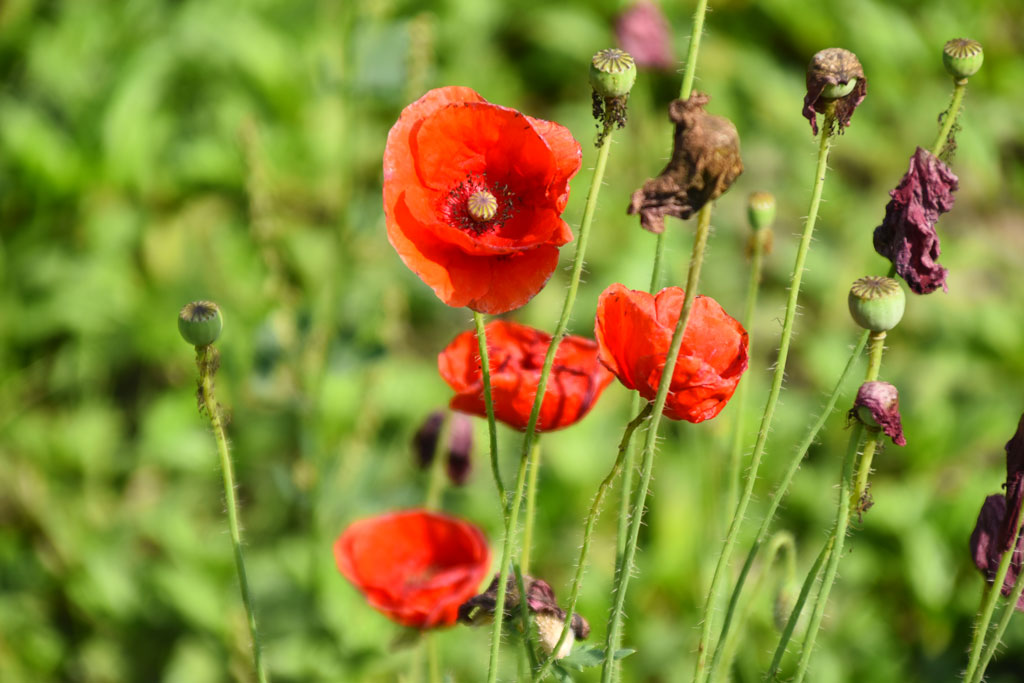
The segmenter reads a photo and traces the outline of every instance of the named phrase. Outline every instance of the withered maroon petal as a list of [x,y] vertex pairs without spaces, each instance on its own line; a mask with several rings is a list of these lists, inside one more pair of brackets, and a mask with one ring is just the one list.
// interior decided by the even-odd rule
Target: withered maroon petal
[[[995,494],[987,497],[979,513],[975,528],[970,536],[970,550],[975,564],[989,583],[993,582],[997,573],[1002,554],[1004,550],[1000,542],[1000,537],[1007,513],[1007,503],[1003,495]],[[1024,549],[1019,540],[1001,589],[1003,595],[1010,594],[1021,572]],[[1024,596],[1022,596],[1015,608],[1020,611],[1024,611]]]
[[902,429],[899,407],[898,390],[891,383],[877,381],[863,383],[858,391],[854,406],[868,409],[871,417],[883,431],[897,446],[905,446],[906,442]]
[[1015,435],[1005,445],[1007,475],[1005,484],[1006,492],[1007,512],[1000,539],[1000,546],[1005,549],[1011,547],[1013,532],[1015,531],[1024,500],[1024,415],[1021,415]]
[[927,294],[941,287],[945,292],[947,270],[937,263],[941,250],[935,225],[941,214],[950,211],[954,203],[953,192],[958,189],[958,178],[943,162],[928,151],[918,147],[910,161],[908,170],[896,188],[890,192],[890,198],[882,224],[875,229],[873,241],[877,252],[890,260],[912,291],[918,294]]

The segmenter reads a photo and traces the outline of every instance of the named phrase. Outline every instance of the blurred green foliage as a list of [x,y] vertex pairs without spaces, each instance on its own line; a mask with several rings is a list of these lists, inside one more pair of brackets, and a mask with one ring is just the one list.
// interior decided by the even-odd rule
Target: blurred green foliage
[[[586,68],[591,53],[611,44],[619,2],[514,0],[185,1],[5,0],[0,12],[0,681],[250,681],[246,623],[237,592],[212,439],[195,409],[193,353],[177,336],[175,313],[189,299],[213,298],[226,313],[218,397],[230,410],[253,590],[274,681],[384,681],[405,675],[415,654],[335,571],[330,543],[355,518],[421,502],[425,477],[413,469],[408,440],[426,414],[449,399],[434,362],[436,352],[470,322],[468,312],[446,308],[401,264],[384,237],[379,166],[387,131],[403,106],[432,86],[471,85],[491,101],[566,124],[584,144],[584,169],[575,181],[566,220],[578,222],[594,156]],[[930,145],[951,88],[939,55],[945,40],[966,35],[984,43],[986,63],[969,87],[954,168],[962,180],[956,208],[940,222],[950,292],[911,298],[903,324],[891,334],[882,375],[899,386],[909,446],[877,456],[870,509],[850,542],[813,665],[816,683],[953,680],[963,665],[981,585],[965,547],[982,499],[1002,484],[1002,448],[1023,409],[1024,341],[1018,313],[1024,309],[1024,166],[1021,34],[1024,6],[1010,0],[826,3],[804,0],[712,1],[696,84],[740,129],[747,171],[719,204],[702,289],[738,316],[746,287],[744,198],[755,189],[775,192],[780,214],[755,326],[748,425],[755,425],[767,387],[797,233],[808,199],[816,146],[800,113],[805,63],[820,48],[837,45],[856,51],[869,78],[868,97],[835,149],[823,210],[808,267],[787,383],[751,517],[755,519],[807,422],[838,375],[857,333],[844,310],[849,283],[888,266],[871,248],[871,232],[915,145]],[[716,421],[666,426],[627,624],[627,681],[689,681],[699,612],[725,524],[723,475],[734,414],[728,409]],[[664,107],[678,90],[678,74],[643,72],[632,97],[630,125],[617,135],[572,328],[590,335],[597,294],[612,281],[646,289],[654,240],[623,213],[631,190],[660,169],[671,145]],[[545,437],[535,569],[565,597],[588,501],[613,458],[630,397],[616,384],[581,426]],[[800,571],[810,566],[831,515],[845,418],[838,413],[799,474],[777,526],[795,533]],[[753,604],[733,675],[736,681],[759,681],[775,642],[772,574]],[[614,505],[608,505],[579,607],[602,639],[614,552]],[[497,542],[502,523],[480,445],[475,476],[467,488],[447,492],[446,509],[478,522]],[[482,679],[488,633],[460,628],[438,635],[445,667],[460,681]],[[566,274],[560,269],[546,289],[514,318],[550,330],[560,308]],[[1024,663],[1024,625],[1015,622],[989,680],[1015,682]],[[670,223],[668,284],[684,274],[691,226]],[[665,2],[682,61],[692,6]],[[519,436],[502,431],[503,466],[510,473]]]

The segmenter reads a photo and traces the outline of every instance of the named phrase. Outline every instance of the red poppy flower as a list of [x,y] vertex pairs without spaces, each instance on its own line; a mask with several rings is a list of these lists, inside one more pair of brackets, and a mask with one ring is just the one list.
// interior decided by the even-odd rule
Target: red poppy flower
[[447,87],[432,90],[404,110],[389,134],[384,155],[384,206],[388,238],[402,259],[446,304],[494,314],[521,307],[542,288],[558,263],[558,248],[573,239],[570,228],[560,217],[568,198],[568,182],[581,167],[581,148],[567,129],[558,124],[529,117],[517,111],[488,103],[471,88]]
[[[496,418],[517,429],[526,430],[536,394],[545,357],[551,342],[551,336],[537,329],[506,321],[495,321],[487,325],[486,332],[491,373],[491,386]],[[599,362],[597,344],[592,340],[575,336],[566,336],[559,345],[548,381],[537,424],[537,431],[548,431],[567,427],[577,422],[587,414],[613,377]],[[457,392],[450,405],[452,409],[482,416],[486,416],[478,343],[474,332],[468,331],[459,335],[437,358],[441,377]]]
[[489,574],[489,550],[483,533],[473,524],[422,509],[388,514],[355,522],[342,533],[334,544],[334,554],[339,571],[364,594],[371,606],[402,625],[421,629],[449,626],[456,622],[459,605],[475,595],[482,581]]
[[[612,284],[599,297],[595,329],[601,360],[626,387],[637,390],[647,401],[655,399],[674,330],[683,307],[684,291],[677,287],[665,288],[656,297],[646,292],[631,290],[620,284]],[[716,416],[730,399],[748,363],[747,349],[748,337],[741,325],[731,317],[710,297],[696,296],[673,375],[664,413],[669,418],[697,423]]]

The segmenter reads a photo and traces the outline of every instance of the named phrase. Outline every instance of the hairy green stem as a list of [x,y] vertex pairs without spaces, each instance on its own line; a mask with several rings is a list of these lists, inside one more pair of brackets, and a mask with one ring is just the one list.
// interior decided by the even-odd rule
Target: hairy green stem
[[817,217],[826,175],[831,139],[835,126],[834,107],[830,107],[823,123],[812,195],[791,278],[789,293],[774,374],[768,399],[766,403],[751,460],[745,487],[732,519],[727,536],[717,562],[705,603],[694,677],[695,683],[704,683],[707,679],[707,661],[713,624],[714,609],[726,577],[728,564],[751,497],[783,381],[804,267]]
[[533,445],[529,458],[527,487],[526,492],[526,508],[525,513],[522,546],[519,565],[522,573],[529,574],[530,562],[536,511],[536,497],[538,477],[538,470],[540,463],[540,444],[539,439]]
[[596,523],[604,497],[622,468],[628,453],[632,450],[630,446],[633,433],[651,414],[654,405],[648,404],[627,426],[619,445],[616,458],[611,469],[599,486],[586,520],[582,544],[572,585],[569,602],[566,610],[567,616],[556,644],[533,680],[541,680],[567,637],[571,627],[572,614],[575,610],[581,586],[594,527]]
[[946,111],[939,133],[931,149],[932,154],[937,157],[939,156],[948,144],[948,138],[953,127],[959,115],[964,95],[966,91],[967,79],[956,81],[950,105]]
[[[640,483],[637,488],[630,518],[629,534],[621,563],[615,577],[613,593],[613,605],[608,624],[605,653],[617,652],[621,636],[621,628],[626,592],[633,569],[638,539],[646,498],[651,477],[658,429],[671,383],[674,371],[695,298],[708,237],[710,230],[711,202],[703,206],[698,214],[696,233],[691,256],[682,310],[675,328],[655,399],[651,421],[644,444]],[[610,656],[605,656],[602,670],[602,683],[610,683],[615,672],[617,660]]]
[[700,43],[703,31],[703,27],[707,6],[707,0],[698,0],[697,6],[694,12],[692,27],[687,57],[680,93],[680,98],[685,100],[689,98],[691,94],[695,77],[697,57],[699,53]]
[[196,360],[200,378],[200,397],[201,405],[209,420],[214,434],[221,465],[228,522],[242,599],[246,612],[251,641],[254,666],[258,683],[266,683],[268,679],[262,657],[261,641],[257,629],[253,602],[246,573],[238,514],[238,505],[236,497],[233,464],[219,406],[214,395],[214,374],[219,364],[219,352],[211,345],[196,347]]
[[[591,227],[611,147],[612,131],[607,129],[601,138],[596,162],[581,221],[569,285],[561,314],[548,349],[539,379],[537,391],[525,433],[520,456],[520,475],[524,474],[534,438],[549,375],[561,340],[565,334],[578,289]],[[503,544],[488,673],[488,683],[495,683],[497,675],[504,601],[514,538],[517,528],[519,504],[523,495],[524,477],[520,476],[517,481],[505,520],[505,540]]]
[[[985,670],[1005,630],[1006,624],[1016,607],[1024,581],[1019,577],[1013,595],[1005,608],[1006,612],[998,627],[994,638],[985,645],[991,620],[1016,548],[1018,538],[1024,525],[1024,514],[1018,516],[1017,524],[1013,536],[1014,541],[1009,550],[1003,552],[993,581],[990,588],[985,594],[976,617],[968,664],[963,680],[968,683],[981,680]],[[981,663],[983,649],[985,656]]]
[[[874,454],[877,450],[878,440],[871,439],[867,442],[860,458],[858,466],[856,483],[850,501],[851,515],[863,509],[864,499],[867,493],[868,483]],[[871,343],[868,368],[865,381],[874,381],[878,376],[884,349],[885,331],[870,333]]]
[[489,356],[486,338],[485,320],[483,314],[474,311],[473,315],[478,343],[484,397],[488,425],[490,465],[494,482],[497,489],[503,516],[507,522],[508,512],[508,496],[502,480],[498,456],[497,433],[491,386]]
[[520,619],[522,623],[522,641],[529,671],[534,671],[537,667],[536,654],[533,645],[533,621],[526,596],[528,595],[522,567],[513,565],[516,583],[520,597],[519,601]]
[[428,676],[429,683],[441,683],[442,680],[440,670],[440,659],[437,641],[438,633],[426,632],[424,636],[426,643],[427,654]]
[[[989,640],[986,646],[979,666],[971,683],[981,683],[984,678],[984,674],[1000,643],[1010,620],[1016,611],[1018,603],[1024,590],[1024,579],[1019,577],[1005,605],[999,622],[993,635]],[[1017,534],[1013,537],[1016,539],[1019,534],[1022,516],[1018,516]],[[1011,550],[1004,553],[1004,555],[1011,556],[1015,553]],[[993,587],[991,592],[996,593],[1000,592]],[[1014,543],[1012,548],[1016,548],[1018,544]]]
[[[756,536],[751,546],[730,598],[718,642],[726,642],[733,624],[733,620],[747,577],[764,542],[779,506],[787,493],[791,482],[810,448],[816,441],[818,434],[833,411],[844,386],[848,380],[867,343],[869,332],[865,331],[852,351],[842,372],[826,402],[825,406],[816,421],[810,428],[795,452],[783,477],[773,495]],[[716,648],[711,667],[712,674],[719,667],[721,658],[719,652],[720,648]]]

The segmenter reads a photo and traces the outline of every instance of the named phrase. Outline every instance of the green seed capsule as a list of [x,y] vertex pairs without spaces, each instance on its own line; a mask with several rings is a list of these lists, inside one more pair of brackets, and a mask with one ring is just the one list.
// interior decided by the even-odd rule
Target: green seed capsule
[[178,316],[178,329],[185,341],[197,347],[206,346],[216,341],[220,335],[223,325],[223,319],[219,308],[216,303],[208,301],[196,301],[185,305]]
[[761,191],[752,193],[748,199],[748,219],[751,227],[755,232],[769,227],[773,224],[776,213],[776,204],[774,195],[768,192]]
[[947,71],[956,79],[966,79],[973,75],[981,68],[984,58],[983,49],[980,43],[974,40],[963,38],[949,40],[943,47],[943,62]]
[[845,83],[831,84],[826,84],[820,96],[826,99],[839,99],[847,96],[852,92],[857,82],[857,78],[852,78]]
[[905,310],[905,294],[897,281],[891,278],[876,276],[868,276],[856,280],[850,290],[848,298],[849,310],[855,322],[862,328],[876,332],[888,331],[899,323]]
[[628,94],[635,83],[637,72],[633,57],[627,52],[614,48],[610,48],[599,51],[593,56],[590,71],[590,82],[595,92],[600,96],[606,98],[615,98],[622,97]]

